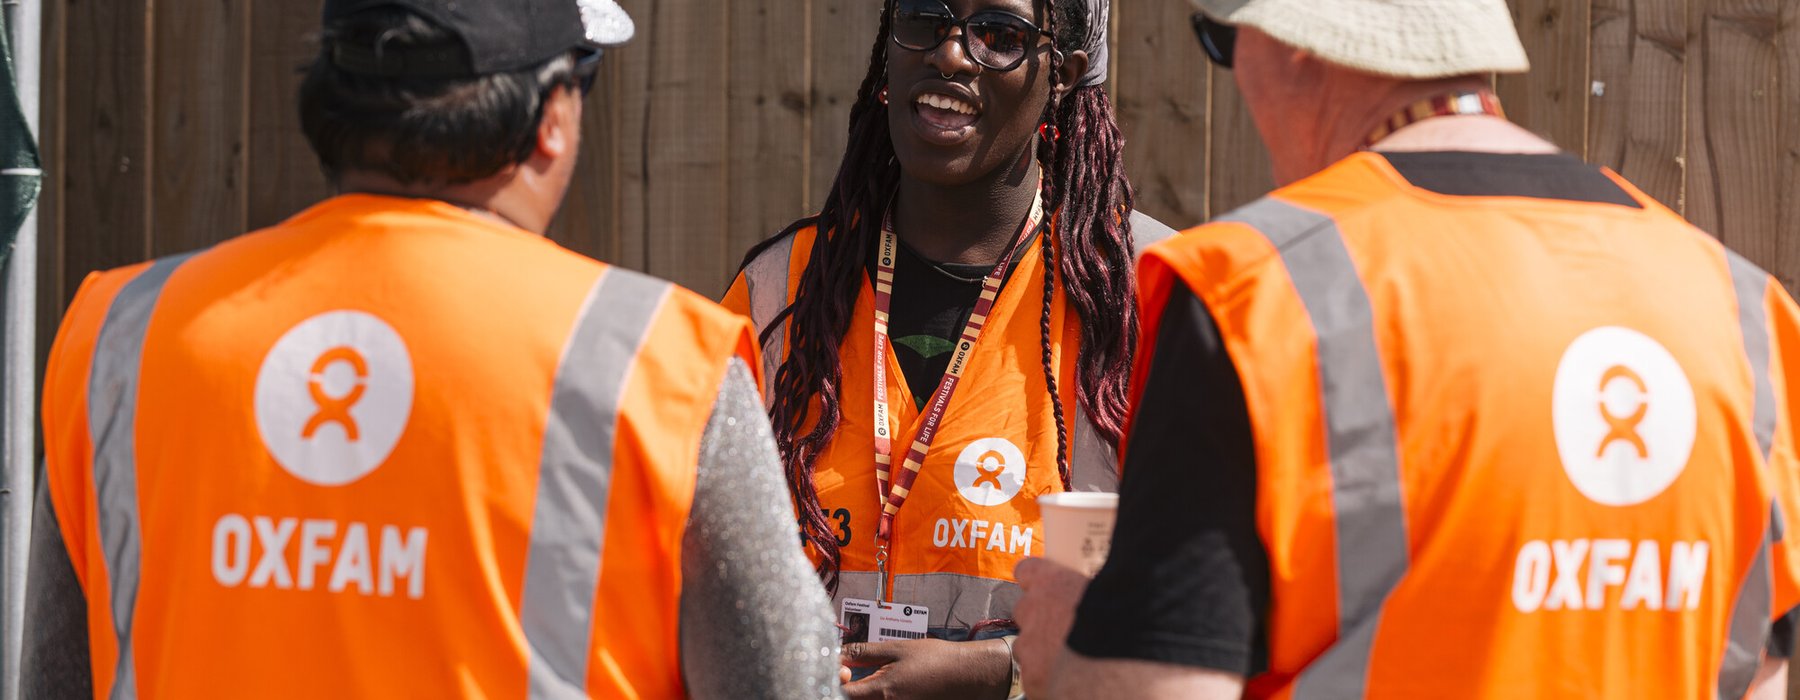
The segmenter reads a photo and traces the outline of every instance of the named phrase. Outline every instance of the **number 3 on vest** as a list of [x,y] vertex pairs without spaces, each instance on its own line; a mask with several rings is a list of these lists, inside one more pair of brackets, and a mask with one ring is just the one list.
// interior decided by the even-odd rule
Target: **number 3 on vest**
[[837,520],[839,531],[838,543],[840,547],[848,547],[852,539],[852,531],[850,527],[851,517],[851,512],[844,508],[838,508],[830,516]]

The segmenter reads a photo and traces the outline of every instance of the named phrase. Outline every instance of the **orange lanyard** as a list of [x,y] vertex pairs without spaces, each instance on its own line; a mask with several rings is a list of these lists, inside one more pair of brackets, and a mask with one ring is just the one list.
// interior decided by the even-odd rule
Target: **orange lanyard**
[[1022,243],[1043,224],[1043,204],[1041,188],[1018,234],[983,281],[982,292],[956,344],[952,358],[931,399],[926,405],[925,417],[898,473],[892,473],[892,442],[886,377],[892,285],[894,280],[898,241],[893,229],[891,205],[883,224],[875,282],[874,344],[874,459],[880,500],[883,507],[877,529],[878,600],[883,600],[887,576],[886,563],[894,518],[909,494],[954,392],[966,368],[968,358],[990,314],[1009,266]]

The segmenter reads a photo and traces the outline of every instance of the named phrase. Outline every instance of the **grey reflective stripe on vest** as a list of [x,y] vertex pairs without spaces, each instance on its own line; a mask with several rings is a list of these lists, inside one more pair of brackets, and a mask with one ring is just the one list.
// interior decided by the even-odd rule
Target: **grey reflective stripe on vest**
[[87,403],[90,438],[93,448],[94,483],[103,556],[110,584],[110,602],[118,652],[114,680],[108,697],[118,700],[136,697],[132,628],[141,573],[141,545],[135,446],[135,413],[145,337],[160,294],[174,271],[192,254],[155,261],[124,286],[112,302],[99,333],[91,365]]
[[[924,606],[930,611],[928,627],[965,630],[983,621],[1009,617],[1021,594],[1017,585],[1010,581],[951,573],[895,574],[891,598],[892,602]],[[834,611],[845,598],[874,599],[877,580],[876,572],[858,571],[845,571],[840,574],[839,588],[834,598]]]
[[871,571],[855,571],[845,570],[840,572],[837,589],[834,594],[833,609],[835,614],[844,598],[865,599],[873,599],[875,596],[878,578],[876,573]]
[[[1737,302],[1740,329],[1754,384],[1754,401],[1752,417],[1753,432],[1765,462],[1770,458],[1777,421],[1777,410],[1773,386],[1768,374],[1772,350],[1766,311],[1766,295],[1769,279],[1765,271],[1727,248],[1726,254]],[[1775,506],[1772,537],[1775,542],[1783,541],[1785,531],[1785,521],[1778,502]]]
[[929,609],[930,627],[941,628],[966,629],[986,620],[1009,617],[1020,595],[1018,586],[1010,581],[950,573],[894,575],[893,598],[895,602],[924,605]]
[[1141,256],[1145,249],[1156,243],[1176,235],[1177,231],[1161,222],[1138,211],[1133,210],[1129,217],[1134,250],[1134,259]]
[[1070,449],[1071,490],[1078,492],[1114,492],[1118,491],[1119,469],[1116,449],[1108,444],[1085,414],[1085,410],[1077,400],[1072,441]]
[[1338,622],[1336,642],[1303,671],[1296,684],[1295,698],[1358,697],[1365,693],[1367,671],[1383,603],[1409,567],[1408,541],[1398,473],[1397,428],[1374,335],[1372,306],[1339,229],[1329,217],[1268,197],[1220,219],[1246,223],[1258,229],[1277,250],[1313,325],[1332,485],[1336,549]]
[[[1760,665],[1772,621],[1773,583],[1769,560],[1772,542],[1783,539],[1784,517],[1777,501],[1772,501],[1769,521],[1749,569],[1739,587],[1727,629],[1728,637],[1719,672],[1718,690],[1720,698],[1733,699],[1742,697],[1748,690]],[[1769,364],[1772,350],[1766,315],[1766,296],[1769,277],[1765,272],[1737,254],[1727,250],[1726,255],[1738,307],[1738,318],[1745,352],[1754,383],[1753,432],[1767,467],[1777,421],[1777,411],[1772,383],[1769,376]]]
[[[1769,565],[1772,525],[1765,530],[1750,566],[1739,588],[1727,629],[1728,637],[1719,673],[1718,696],[1721,700],[1735,700],[1744,696],[1750,687],[1759,668],[1772,623],[1772,573]],[[1771,523],[1778,516],[1771,512]]]
[[1764,271],[1737,254],[1727,250],[1726,256],[1738,304],[1738,317],[1744,345],[1755,383],[1755,399],[1753,411],[1753,430],[1763,457],[1768,459],[1776,426],[1776,408],[1774,392],[1768,375],[1771,347],[1766,316],[1766,296],[1768,277]]
[[[792,248],[797,234],[788,234],[753,259],[743,272],[750,302],[750,316],[759,338],[770,322],[787,306]],[[766,404],[772,404],[776,372],[781,363],[788,323],[784,321],[781,329],[770,335],[766,344],[762,346],[764,399]]]
[[[1116,449],[1105,441],[1091,421],[1087,418],[1084,407],[1077,400],[1070,456],[1071,486],[1073,491],[1116,492],[1118,487],[1119,469]],[[1141,256],[1145,249],[1154,244],[1178,234],[1174,229],[1134,209],[1129,216],[1135,258]]]
[[583,305],[559,364],[544,436],[520,610],[521,622],[528,648],[530,699],[585,698],[595,610],[593,605],[598,588],[618,412],[625,386],[650,324],[670,290],[669,283],[613,267],[602,274]]

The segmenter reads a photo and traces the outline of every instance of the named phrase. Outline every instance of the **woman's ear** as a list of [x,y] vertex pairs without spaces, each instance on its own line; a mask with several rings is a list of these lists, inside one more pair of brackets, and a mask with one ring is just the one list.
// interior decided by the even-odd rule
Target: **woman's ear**
[[1076,84],[1087,71],[1089,64],[1089,56],[1085,50],[1077,50],[1064,54],[1061,65],[1054,88],[1059,99],[1064,97],[1075,88]]

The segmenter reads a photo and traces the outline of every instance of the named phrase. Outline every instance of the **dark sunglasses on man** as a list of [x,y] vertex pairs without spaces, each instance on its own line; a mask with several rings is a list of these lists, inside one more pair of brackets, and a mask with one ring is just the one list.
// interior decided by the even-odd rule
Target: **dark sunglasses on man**
[[984,10],[959,20],[941,0],[898,0],[891,18],[891,38],[894,44],[907,50],[924,52],[934,50],[951,36],[952,29],[962,27],[961,39],[966,54],[978,64],[988,69],[1003,72],[1012,70],[1023,62],[1045,32],[1028,20],[1011,13],[997,10]]
[[[580,91],[580,97],[584,99],[593,91],[599,71],[599,65],[603,50],[597,47],[585,46],[574,50],[574,64],[572,72],[572,81]],[[537,116],[538,120],[542,118],[542,111],[547,103],[551,89],[560,86],[566,86],[570,83],[566,81],[555,85],[548,86],[540,95]]]
[[1234,51],[1237,30],[1235,26],[1220,23],[1211,19],[1204,13],[1196,12],[1191,19],[1193,29],[1200,44],[1211,61],[1222,68],[1229,69],[1233,67]]
[[578,49],[573,72],[578,82],[581,93],[584,97],[591,93],[597,79],[599,64],[603,51],[599,48],[585,48]]

